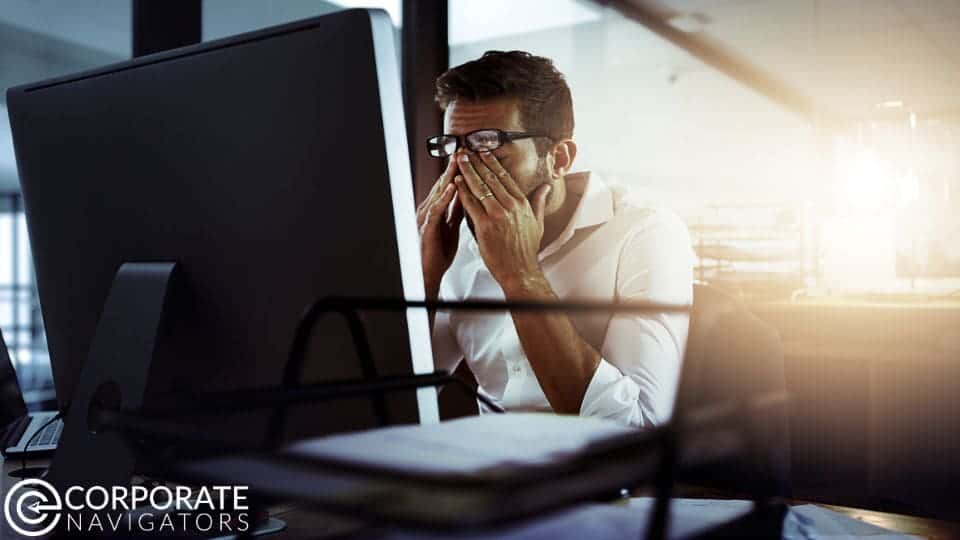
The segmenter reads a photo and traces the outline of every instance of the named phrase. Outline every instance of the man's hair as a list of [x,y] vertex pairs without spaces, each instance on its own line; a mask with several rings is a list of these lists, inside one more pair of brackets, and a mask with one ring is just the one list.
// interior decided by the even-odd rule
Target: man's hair
[[[527,131],[544,133],[555,140],[573,137],[574,120],[571,93],[563,74],[558,71],[550,59],[521,51],[488,51],[480,58],[449,69],[436,80],[436,100],[443,111],[452,102],[459,99],[466,99],[474,102],[499,98],[517,98],[520,120]],[[538,154],[543,157],[551,145],[547,139],[534,139]]]

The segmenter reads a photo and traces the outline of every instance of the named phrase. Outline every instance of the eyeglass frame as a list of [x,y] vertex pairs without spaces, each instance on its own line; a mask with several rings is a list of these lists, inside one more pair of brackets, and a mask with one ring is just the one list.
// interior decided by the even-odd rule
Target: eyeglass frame
[[[508,143],[523,139],[543,137],[548,139],[552,142],[556,140],[552,137],[544,133],[538,132],[506,131],[495,128],[483,128],[460,135],[448,134],[432,135],[426,139],[428,155],[433,158],[440,159],[451,156],[462,147],[472,152],[477,152],[466,143],[467,137],[479,132],[495,132],[498,136],[498,146],[492,149],[483,151],[492,151],[497,149]],[[432,138],[451,137],[457,142],[453,152],[442,155],[432,155],[430,146]]]

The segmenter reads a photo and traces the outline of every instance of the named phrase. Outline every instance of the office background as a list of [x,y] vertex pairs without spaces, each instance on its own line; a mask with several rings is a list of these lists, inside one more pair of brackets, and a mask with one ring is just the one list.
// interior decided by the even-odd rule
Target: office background
[[[677,210],[688,221],[698,258],[697,277],[742,296],[779,331],[785,347],[788,389],[793,393],[793,467],[797,496],[942,516],[941,496],[960,478],[939,466],[960,450],[957,424],[960,341],[960,99],[960,2],[951,0],[665,0],[660,2],[567,0],[464,0],[434,1],[204,0],[165,34],[149,27],[135,29],[146,3],[117,0],[75,2],[0,0],[0,84],[2,88],[119,61],[163,44],[163,37],[208,40],[354,6],[381,7],[391,13],[400,43],[417,195],[423,194],[439,171],[418,144],[439,128],[439,114],[431,100],[431,81],[437,72],[493,49],[522,49],[553,58],[568,77],[574,97],[581,165]],[[0,112],[0,321],[28,400],[38,406],[53,399],[52,383],[5,107]]]

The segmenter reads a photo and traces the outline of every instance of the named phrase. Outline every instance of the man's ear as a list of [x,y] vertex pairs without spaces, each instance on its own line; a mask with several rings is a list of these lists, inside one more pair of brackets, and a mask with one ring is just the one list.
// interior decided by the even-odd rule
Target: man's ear
[[571,139],[565,139],[555,144],[551,153],[553,157],[551,169],[551,175],[555,178],[560,178],[569,173],[577,154],[577,144]]

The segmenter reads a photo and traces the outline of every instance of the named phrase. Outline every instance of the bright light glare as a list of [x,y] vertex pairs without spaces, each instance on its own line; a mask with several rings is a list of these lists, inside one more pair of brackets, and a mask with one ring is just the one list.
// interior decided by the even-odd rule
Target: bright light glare
[[908,206],[918,201],[920,194],[920,183],[912,168],[897,179],[898,203],[902,206]]
[[843,214],[871,215],[889,209],[894,195],[889,166],[880,159],[875,152],[869,149],[858,149],[849,158],[846,150],[841,152],[837,165],[838,197],[838,206]]
[[820,234],[821,260],[825,285],[833,289],[864,290],[885,288],[896,281],[896,208],[908,205],[919,198],[919,183],[913,171],[897,171],[872,148],[842,139],[835,145],[835,194],[837,198],[836,214],[825,219],[821,224]]
[[823,220],[820,237],[822,270],[827,286],[834,289],[853,290],[882,289],[896,280],[896,263],[894,218],[889,216],[845,216]]

